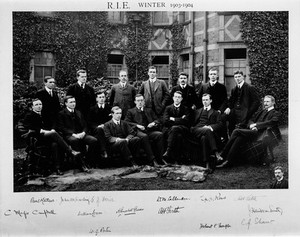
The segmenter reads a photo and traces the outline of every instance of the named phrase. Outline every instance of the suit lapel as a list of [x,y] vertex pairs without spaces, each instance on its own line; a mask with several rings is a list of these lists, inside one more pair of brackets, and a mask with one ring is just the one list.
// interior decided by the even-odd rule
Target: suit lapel
[[154,90],[155,92],[158,88],[160,83],[158,80],[157,78],[154,84]]

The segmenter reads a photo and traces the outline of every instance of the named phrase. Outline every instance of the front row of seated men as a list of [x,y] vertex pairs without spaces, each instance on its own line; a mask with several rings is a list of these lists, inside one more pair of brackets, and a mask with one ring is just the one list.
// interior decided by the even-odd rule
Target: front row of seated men
[[[218,146],[220,142],[223,126],[220,113],[211,108],[212,100],[210,94],[204,94],[202,98],[203,108],[196,110],[192,119],[190,109],[181,104],[182,100],[182,92],[176,91],[173,96],[173,104],[166,107],[162,120],[158,119],[151,108],[146,108],[143,95],[137,93],[135,100],[136,107],[128,110],[125,120],[121,120],[122,110],[117,105],[111,109],[105,103],[105,94],[99,92],[96,96],[97,104],[90,109],[86,122],[79,111],[75,110],[76,102],[74,96],[66,96],[64,101],[66,108],[59,112],[55,125],[50,128],[45,127],[41,116],[42,104],[37,98],[32,104],[32,111],[25,117],[24,124],[28,129],[33,130],[44,140],[51,145],[56,143],[61,150],[69,156],[78,157],[79,163],[83,171],[89,172],[85,161],[98,161],[102,158],[107,158],[107,146],[113,151],[118,151],[129,166],[135,166],[140,154],[140,147],[144,150],[147,157],[147,162],[151,165],[166,164],[167,162],[176,163],[180,160],[184,139],[189,136],[196,140],[200,146],[203,160],[208,166],[210,157],[214,156],[220,163],[218,167],[230,165],[240,152],[241,145],[250,140],[256,139],[263,134],[268,127],[277,127],[280,115],[274,109],[275,99],[271,96],[264,96],[264,111],[259,112],[247,129],[236,129],[220,155]],[[52,155],[55,161],[57,173],[60,174],[59,155],[56,150]],[[108,117],[111,112],[112,118]]]

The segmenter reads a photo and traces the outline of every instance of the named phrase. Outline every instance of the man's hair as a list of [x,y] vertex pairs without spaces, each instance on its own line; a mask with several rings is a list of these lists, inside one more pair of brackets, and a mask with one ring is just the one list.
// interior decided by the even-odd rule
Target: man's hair
[[119,72],[119,76],[121,72],[125,72],[127,75],[127,71],[125,70],[120,70]]
[[202,96],[202,98],[206,96],[210,96],[209,97],[211,100],[211,95],[208,93],[204,93]]
[[29,104],[30,107],[32,107],[34,102],[37,101],[41,101],[42,102],[39,98],[35,98],[31,100]]
[[44,79],[45,84],[47,82],[48,82],[49,79],[55,79],[51,76],[45,76]]
[[79,77],[81,73],[86,73],[86,70],[82,69],[78,70],[76,73],[76,77]]
[[71,95],[68,95],[64,97],[64,104],[68,102],[69,99],[75,98],[75,97]]
[[234,75],[239,74],[244,75],[243,71],[239,70],[235,70],[237,71],[234,71]]
[[105,98],[106,96],[106,95],[105,91],[99,91],[95,93],[96,99],[98,95],[104,94]]
[[218,73],[218,69],[215,67],[211,67],[208,71],[208,72],[213,71],[217,71]]
[[179,77],[182,75],[187,77],[188,79],[188,74],[184,72],[180,72]]
[[115,106],[111,108],[111,112],[114,113],[115,113],[116,110],[122,110],[119,106]]
[[283,167],[281,166],[277,166],[274,168],[274,172],[276,170],[282,170],[280,171],[284,173]]
[[148,71],[151,69],[155,69],[157,71],[156,67],[154,66],[149,66]]
[[145,97],[141,94],[136,94],[135,96],[135,100],[137,97],[143,97],[143,98]]
[[271,99],[271,103],[272,101],[275,105],[275,98],[271,95],[267,95],[263,98],[270,98]]
[[174,97],[175,93],[182,95],[180,96],[183,97],[183,93],[180,91],[175,91],[173,95]]

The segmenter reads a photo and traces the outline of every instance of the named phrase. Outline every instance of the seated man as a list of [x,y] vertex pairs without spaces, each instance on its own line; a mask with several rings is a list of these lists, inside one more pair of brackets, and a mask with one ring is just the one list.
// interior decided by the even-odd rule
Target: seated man
[[222,122],[220,118],[220,113],[211,107],[212,100],[210,94],[203,94],[202,99],[203,107],[196,111],[194,122],[190,130],[192,135],[200,142],[203,160],[206,164],[206,168],[215,168],[213,167],[209,167],[209,157],[213,154],[217,160],[222,158],[218,152],[217,142],[220,142],[220,138],[219,134],[222,130]]
[[[135,101],[136,107],[128,110],[125,120],[131,125],[133,125],[137,130],[137,135],[141,140],[141,144],[147,155],[148,160],[151,165],[157,165],[157,161],[156,161],[155,157],[160,161],[162,161],[163,149],[163,135],[161,131],[157,131],[159,127],[159,123],[155,114],[151,108],[145,108],[145,101],[143,95],[137,94],[135,97]],[[157,156],[154,156],[151,145],[152,145]]]
[[183,99],[181,91],[175,91],[173,97],[174,104],[167,106],[163,116],[164,126],[163,131],[164,137],[167,137],[167,149],[163,156],[164,159],[175,162],[177,164],[181,156],[182,138],[187,134],[189,130],[188,128],[189,124],[190,110],[185,106],[181,104],[182,99]]
[[[279,112],[274,109],[275,102],[275,98],[269,94],[264,97],[264,108],[259,112],[255,115],[253,120],[249,122],[247,129],[235,129],[221,154],[222,157],[225,158],[222,164],[218,165],[217,168],[221,168],[232,164],[234,160],[238,158],[242,151],[241,150],[242,145],[249,141],[253,141],[262,140],[264,147],[266,147],[269,145],[270,139],[264,139],[267,129],[271,128],[273,131],[278,130],[278,124],[280,115]],[[281,134],[277,132],[276,134]]]
[[73,150],[71,148],[56,131],[52,128],[45,128],[44,123],[44,118],[41,113],[42,109],[42,102],[38,99],[33,99],[31,107],[32,107],[32,111],[28,113],[25,117],[24,122],[24,127],[29,130],[35,133],[36,136],[39,141],[43,142],[51,147],[51,154],[54,160],[55,165],[57,174],[63,174],[60,170],[60,164],[63,157],[59,157],[59,152],[58,148],[60,148],[63,152],[72,157],[79,155],[80,153]]
[[91,107],[89,112],[87,122],[92,135],[96,137],[100,146],[101,157],[103,158],[107,158],[106,145],[104,131],[104,123],[105,123],[111,119],[111,107],[105,103],[106,97],[104,92],[100,92],[96,93],[96,98],[97,104]]
[[[57,129],[61,132],[63,136],[73,149],[77,151],[81,151],[85,155],[88,160],[96,160],[96,156],[97,140],[96,138],[92,136],[87,134],[87,126],[85,121],[82,116],[81,112],[75,109],[76,103],[75,97],[69,95],[64,98],[64,101],[66,108],[59,112],[57,122]],[[89,172],[89,170],[86,166],[83,157],[80,162],[82,167],[81,167],[84,172]],[[88,145],[88,152],[86,152],[86,145]]]
[[116,150],[120,153],[130,166],[136,166],[135,160],[140,147],[140,138],[134,136],[135,132],[126,121],[121,120],[122,113],[122,109],[118,106],[114,106],[111,111],[112,111],[112,119],[104,124],[104,130],[105,136],[110,145],[112,150]]

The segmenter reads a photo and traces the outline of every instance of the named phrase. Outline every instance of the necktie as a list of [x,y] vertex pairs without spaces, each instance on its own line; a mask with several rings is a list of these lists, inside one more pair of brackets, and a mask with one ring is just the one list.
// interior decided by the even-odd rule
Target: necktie
[[51,97],[53,96],[52,91],[51,89],[49,92],[49,93]]
[[81,88],[84,89],[84,84],[81,84]]

